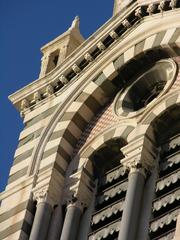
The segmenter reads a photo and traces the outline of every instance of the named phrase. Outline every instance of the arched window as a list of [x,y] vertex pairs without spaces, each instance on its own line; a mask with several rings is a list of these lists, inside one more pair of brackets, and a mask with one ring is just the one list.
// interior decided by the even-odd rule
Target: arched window
[[180,120],[179,107],[177,106],[172,108],[162,115],[159,119],[155,121],[154,126],[156,133],[156,138],[160,153],[159,162],[159,172],[156,183],[154,199],[152,205],[152,214],[150,222],[149,231],[149,236],[151,240],[173,239],[175,231],[177,218],[180,211]]
[[123,205],[125,198],[127,187],[128,180],[127,177],[128,175],[124,167],[120,164],[120,160],[124,157],[120,149],[126,143],[122,140],[118,139],[116,140],[112,140],[108,142],[100,149],[94,153],[92,157],[91,157],[94,164],[94,173],[97,185],[94,207],[91,217],[90,228],[88,238],[90,240],[102,239],[111,240],[117,239],[120,228],[120,224],[123,210]]

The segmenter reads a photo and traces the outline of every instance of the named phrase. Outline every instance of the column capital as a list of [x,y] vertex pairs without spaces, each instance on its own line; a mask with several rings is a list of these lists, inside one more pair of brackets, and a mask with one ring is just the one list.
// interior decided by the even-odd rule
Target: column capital
[[72,198],[67,200],[67,201],[66,205],[68,209],[70,207],[74,207],[79,208],[83,213],[84,208],[87,207],[87,201],[84,201],[84,199],[81,199],[74,196],[72,196]]
[[64,191],[64,198],[63,202],[68,206],[75,206],[83,210],[86,206],[87,208],[91,202],[92,197],[93,193],[93,184],[91,180],[83,170],[82,168],[81,170],[69,176]]
[[149,173],[149,168],[143,164],[135,157],[135,158],[130,161],[126,161],[128,162],[124,161],[124,163],[122,160],[122,164],[129,170],[129,174],[135,173],[139,173],[138,172],[142,174],[146,179],[147,175],[148,171]]
[[38,189],[34,189],[33,192],[33,198],[36,202],[37,200],[37,204],[41,203],[45,203],[45,202],[49,204],[53,207],[54,207],[55,203],[51,196],[50,195],[47,187],[43,187],[45,188]]
[[155,160],[157,156],[157,150],[154,144],[150,138],[148,136],[144,135],[137,138],[138,139],[133,139],[129,144],[122,148],[121,149],[125,157],[125,158],[121,160],[122,165],[123,165],[132,173],[136,171],[138,171],[144,174],[148,172],[151,172],[152,170],[155,166]]

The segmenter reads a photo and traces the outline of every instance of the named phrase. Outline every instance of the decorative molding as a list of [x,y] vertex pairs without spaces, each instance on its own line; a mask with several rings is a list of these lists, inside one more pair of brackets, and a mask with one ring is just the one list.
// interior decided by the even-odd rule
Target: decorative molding
[[[159,12],[160,11],[156,11],[158,5],[156,4],[155,3],[152,7],[151,3],[150,5],[143,5],[143,9],[140,5],[134,6],[131,10],[131,7],[129,11],[125,18],[120,20],[121,21],[117,21],[116,16],[114,17],[116,21],[116,24],[109,30],[109,34],[108,36],[106,31],[106,37],[111,36],[112,32],[116,32],[118,28],[122,25],[122,22],[124,22],[124,27],[126,30],[130,27],[132,27],[141,19],[145,19],[143,18],[147,16],[147,10],[150,14],[158,14]],[[29,101],[30,103],[30,107],[34,106],[37,103],[32,100],[32,93],[27,93],[26,89],[19,91],[9,97],[12,102],[20,109],[20,102],[25,94],[22,94],[25,92]],[[46,81],[44,76],[41,81],[37,80],[42,83],[38,85],[41,88],[37,90],[42,93],[43,98],[45,95],[46,89],[45,84],[50,81],[54,88],[57,84],[57,77],[53,77],[53,82],[51,78],[51,81],[50,79],[54,73],[54,70],[53,72],[46,76]],[[73,78],[79,75],[83,69],[80,69],[77,63],[80,63],[81,58],[83,62],[83,60],[82,56],[79,56],[75,62],[74,64],[79,68],[74,68],[75,72],[77,75],[75,76],[71,75],[73,76],[69,79],[68,77],[68,83]],[[177,3],[178,2],[174,0],[172,1],[167,0],[167,5],[168,3],[170,4],[172,9],[178,7]],[[98,48],[102,51],[107,50],[105,49],[109,47],[106,47],[101,40],[99,44],[97,44]],[[70,68],[65,70],[61,73],[66,77],[72,65],[67,67]],[[114,39],[114,41],[121,38],[121,34],[118,33],[115,37],[115,33],[112,38]],[[135,21],[131,22],[128,17],[133,13],[135,17]],[[91,49],[88,50],[88,53],[91,55],[95,45],[92,44]],[[164,11],[172,11],[168,8],[165,8]],[[104,36],[100,36],[103,41],[105,40]],[[61,87],[57,86],[58,92],[63,85]],[[124,36],[124,32],[122,28],[122,32]],[[37,83],[35,82],[31,85],[35,84],[37,85]],[[90,62],[90,57],[89,59],[89,64]],[[64,65],[68,65],[66,64],[64,63]],[[155,11],[154,8],[156,8],[156,9]],[[83,45],[84,46],[85,42]],[[99,52],[98,55],[100,54]],[[84,58],[85,60],[85,55]],[[67,61],[69,60],[68,58]],[[92,63],[92,58],[91,61]]]

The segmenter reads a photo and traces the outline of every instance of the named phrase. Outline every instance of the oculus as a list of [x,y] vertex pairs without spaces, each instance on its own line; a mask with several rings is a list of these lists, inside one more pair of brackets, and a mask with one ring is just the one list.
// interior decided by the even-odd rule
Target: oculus
[[176,76],[177,68],[176,63],[171,59],[164,59],[154,63],[151,67],[142,74],[135,79],[130,80],[123,89],[117,95],[115,99],[115,103],[114,108],[116,115],[127,116],[137,114],[141,110],[148,106],[149,104],[153,102],[164,93],[168,90]]

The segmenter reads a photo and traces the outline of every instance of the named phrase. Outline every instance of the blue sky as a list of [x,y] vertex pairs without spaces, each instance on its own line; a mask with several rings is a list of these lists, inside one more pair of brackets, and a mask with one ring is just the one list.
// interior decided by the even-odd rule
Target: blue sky
[[0,78],[0,192],[3,191],[6,184],[10,168],[12,164],[14,153],[18,143],[18,137],[23,127],[22,120],[17,111],[8,99],[8,96],[29,83],[37,79],[40,69],[40,63],[41,55],[40,48],[45,44],[67,30],[70,26],[72,21],[77,14],[80,18],[80,27],[82,35],[86,38],[94,32],[112,16],[113,0],[93,0],[89,1],[85,0],[72,0],[68,1],[58,0],[0,0],[0,51],[1,55],[0,60],[0,67],[1,71]]

